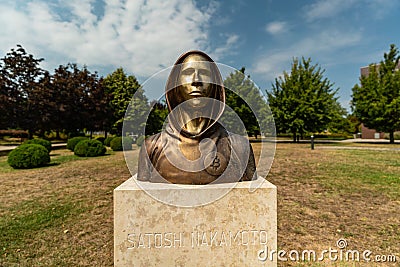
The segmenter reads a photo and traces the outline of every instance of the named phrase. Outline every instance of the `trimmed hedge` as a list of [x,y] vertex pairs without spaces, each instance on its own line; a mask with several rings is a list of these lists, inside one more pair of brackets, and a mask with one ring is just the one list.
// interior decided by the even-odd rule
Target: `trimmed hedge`
[[82,140],[77,144],[76,145],[74,150],[74,154],[81,157],[92,157],[101,156],[105,154],[106,150],[106,148],[100,141],[91,139],[92,140],[88,139],[86,140]]
[[113,151],[119,151],[128,150],[132,150],[132,146],[133,140],[129,137],[116,137],[110,142],[110,146]]
[[116,137],[107,137],[104,141],[104,145],[110,147],[110,142]]
[[44,146],[48,151],[49,153],[52,149],[52,146],[50,141],[39,138],[35,138],[35,139],[28,140],[23,143],[24,144],[38,144]]
[[137,146],[141,147],[145,139],[145,136],[142,135],[138,137],[136,141]]
[[50,161],[49,151],[43,146],[38,144],[23,144],[10,152],[7,161],[10,166],[16,169],[26,169],[39,167],[47,165]]
[[95,140],[97,140],[104,144],[105,138],[106,137],[100,136],[98,137],[96,137]]
[[68,139],[66,148],[72,151],[74,151],[75,147],[79,142],[84,140],[88,140],[88,138],[86,137],[75,137]]

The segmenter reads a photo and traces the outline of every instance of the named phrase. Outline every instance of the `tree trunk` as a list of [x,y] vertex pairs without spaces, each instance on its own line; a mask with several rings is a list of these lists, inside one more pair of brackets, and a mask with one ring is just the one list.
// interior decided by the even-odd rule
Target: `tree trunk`
[[29,129],[28,132],[28,138],[29,140],[33,139],[33,130]]
[[293,142],[296,143],[297,136],[296,132],[293,132]]
[[394,140],[395,142],[394,137],[394,131],[390,131],[389,135],[390,139],[390,144],[394,144],[395,143]]
[[38,133],[39,137],[41,138],[45,138],[45,131],[42,129],[40,129]]

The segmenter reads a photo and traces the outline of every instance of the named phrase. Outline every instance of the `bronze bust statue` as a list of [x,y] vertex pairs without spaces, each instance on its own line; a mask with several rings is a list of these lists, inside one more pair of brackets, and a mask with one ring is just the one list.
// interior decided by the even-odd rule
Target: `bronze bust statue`
[[190,184],[205,185],[203,184],[233,182],[256,179],[256,170],[253,152],[250,144],[247,138],[227,131],[219,120],[225,110],[225,91],[219,69],[213,60],[206,53],[199,51],[189,51],[178,58],[172,69],[166,84],[165,96],[169,111],[168,122],[163,131],[147,138],[143,144],[139,155],[138,172],[138,180],[161,183]]

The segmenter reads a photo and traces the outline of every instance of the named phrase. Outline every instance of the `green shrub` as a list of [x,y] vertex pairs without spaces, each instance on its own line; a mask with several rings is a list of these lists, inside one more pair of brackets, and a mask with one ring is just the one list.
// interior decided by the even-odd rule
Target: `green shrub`
[[113,151],[121,151],[123,150],[122,141],[122,137],[116,137],[112,139],[110,143],[110,146]]
[[132,148],[132,139],[129,137],[116,137],[110,142],[110,146],[113,151],[131,150]]
[[88,140],[88,138],[84,137],[74,137],[69,139],[68,138],[67,145],[67,149],[72,150],[70,151],[74,151],[75,147],[80,141],[84,140]]
[[106,137],[98,136],[100,137],[96,137],[95,140],[97,140],[104,144],[105,138]]
[[11,151],[8,157],[8,164],[12,167],[16,169],[25,169],[38,167],[43,166],[49,163],[50,161],[49,151],[43,146],[38,144],[23,144]]
[[116,137],[107,137],[104,141],[104,145],[110,147],[110,142]]
[[82,140],[77,144],[76,145],[74,150],[74,154],[81,157],[94,157],[104,155],[106,151],[106,148],[100,141],[87,139],[88,140]]
[[136,141],[137,146],[141,147],[145,139],[145,136],[142,135],[138,137]]
[[23,143],[24,144],[36,144],[44,146],[48,151],[49,152],[51,151],[52,147],[52,146],[50,141],[39,138],[35,138],[35,139],[28,140]]

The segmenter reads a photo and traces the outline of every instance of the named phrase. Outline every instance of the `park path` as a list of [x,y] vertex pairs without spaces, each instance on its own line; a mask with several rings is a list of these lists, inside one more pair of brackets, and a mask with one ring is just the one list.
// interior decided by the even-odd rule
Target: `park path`
[[[6,154],[11,151],[18,146],[16,145],[10,146],[0,145],[0,155]],[[66,148],[66,143],[55,143],[57,144],[52,144],[52,149],[59,149]]]
[[[335,140],[320,140],[318,139],[314,141],[316,144],[321,143],[319,144],[326,143],[359,143],[382,144],[388,144],[388,140],[382,139],[355,139],[339,140],[341,141]],[[348,146],[344,147],[336,146],[318,146],[319,149],[358,149],[381,150],[400,150],[400,148],[389,148],[369,147],[358,147]],[[8,153],[12,150],[18,146],[14,145],[16,146],[10,146],[0,145],[0,154]],[[59,149],[64,148],[66,147],[66,143],[56,143],[51,146],[55,149]],[[287,139],[289,140],[278,140],[275,142],[279,143],[292,142],[292,140]],[[301,143],[305,142],[309,144],[310,140],[302,140]],[[400,140],[395,140],[395,144],[400,144]]]
[[0,145],[0,151],[10,151],[17,147],[18,146],[8,146]]
[[364,150],[383,151],[400,151],[400,147],[391,147],[393,148],[387,147],[366,147],[348,146],[316,146],[315,149],[329,149],[350,150]]

